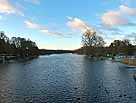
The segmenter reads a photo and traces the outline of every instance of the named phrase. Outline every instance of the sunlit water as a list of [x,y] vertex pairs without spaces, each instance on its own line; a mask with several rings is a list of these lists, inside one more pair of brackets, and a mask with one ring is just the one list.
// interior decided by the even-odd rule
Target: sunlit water
[[24,62],[16,62],[8,64],[0,64],[0,103],[136,103],[136,82],[133,78],[133,73],[135,73],[136,69],[126,68],[125,69],[124,65],[116,62],[106,61],[93,61],[83,56],[72,54],[63,54],[59,55],[42,56],[36,59],[30,61]]

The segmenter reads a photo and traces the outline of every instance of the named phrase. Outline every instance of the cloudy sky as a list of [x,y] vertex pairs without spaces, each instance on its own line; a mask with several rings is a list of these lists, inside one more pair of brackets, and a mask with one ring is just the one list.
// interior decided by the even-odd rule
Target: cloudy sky
[[136,37],[136,0],[0,0],[0,29],[1,31],[5,31],[6,35],[10,37],[15,36],[19,36],[23,37],[28,38],[36,42],[39,47],[39,48],[52,49],[76,49],[80,47],[81,45],[81,37],[83,33],[86,29],[91,29],[96,30],[98,31],[98,35],[101,35],[104,39],[106,41],[106,45],[109,45],[113,40],[118,39],[123,39],[128,38],[133,41],[134,37],[135,35]]

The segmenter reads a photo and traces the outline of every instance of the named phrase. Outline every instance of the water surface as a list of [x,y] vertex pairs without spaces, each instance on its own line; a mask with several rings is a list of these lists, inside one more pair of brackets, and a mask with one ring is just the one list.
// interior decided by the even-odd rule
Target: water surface
[[30,61],[22,62],[16,62],[8,64],[0,64],[0,103],[136,103],[136,82],[133,78],[133,73],[135,73],[136,69],[129,68],[124,68],[124,65],[116,62],[106,61],[93,61],[89,59],[84,56],[72,54],[63,54],[59,55],[42,56],[36,59]]

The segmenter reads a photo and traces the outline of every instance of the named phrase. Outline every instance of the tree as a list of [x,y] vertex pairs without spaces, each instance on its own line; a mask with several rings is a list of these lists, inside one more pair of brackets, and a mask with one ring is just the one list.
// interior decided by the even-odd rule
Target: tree
[[99,51],[102,51],[103,50],[102,47],[103,47],[105,43],[102,37],[95,34],[97,33],[93,31],[93,32],[89,30],[88,30],[83,34],[82,39],[82,41],[84,53],[85,54],[94,56],[103,55],[103,53]]
[[126,40],[114,40],[109,47],[111,50],[112,54],[116,54],[114,55],[118,54],[129,55],[133,55],[134,50],[134,46],[132,45],[128,39],[124,39]]
[[96,36],[96,32],[92,32],[89,30],[87,30],[83,35],[82,40],[83,46],[86,47],[103,47],[105,43],[102,37],[97,35]]
[[13,37],[10,39],[6,36],[4,32],[0,32],[0,51],[1,55],[2,53],[6,54],[10,55],[8,54],[20,56],[22,57],[31,56],[39,55],[39,50],[35,42],[34,42],[29,39],[27,39],[19,37]]
[[26,40],[25,38],[16,37],[12,37],[11,42],[12,47],[16,49],[17,53],[22,56],[25,56],[34,55],[38,53],[38,48],[35,42],[31,41],[30,39]]
[[10,48],[9,39],[2,30],[0,33],[0,53],[10,53]]

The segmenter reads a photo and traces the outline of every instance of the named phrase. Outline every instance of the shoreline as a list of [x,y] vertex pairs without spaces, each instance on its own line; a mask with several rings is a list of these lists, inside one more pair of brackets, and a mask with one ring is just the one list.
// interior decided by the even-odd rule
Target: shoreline
[[134,59],[124,59],[123,58],[122,63],[127,65],[136,67],[136,60]]
[[25,61],[33,59],[39,57],[39,55],[36,55],[32,56],[0,56],[0,64],[5,63],[7,63],[11,61],[19,61],[22,60],[20,61],[24,60],[22,61],[26,60]]

